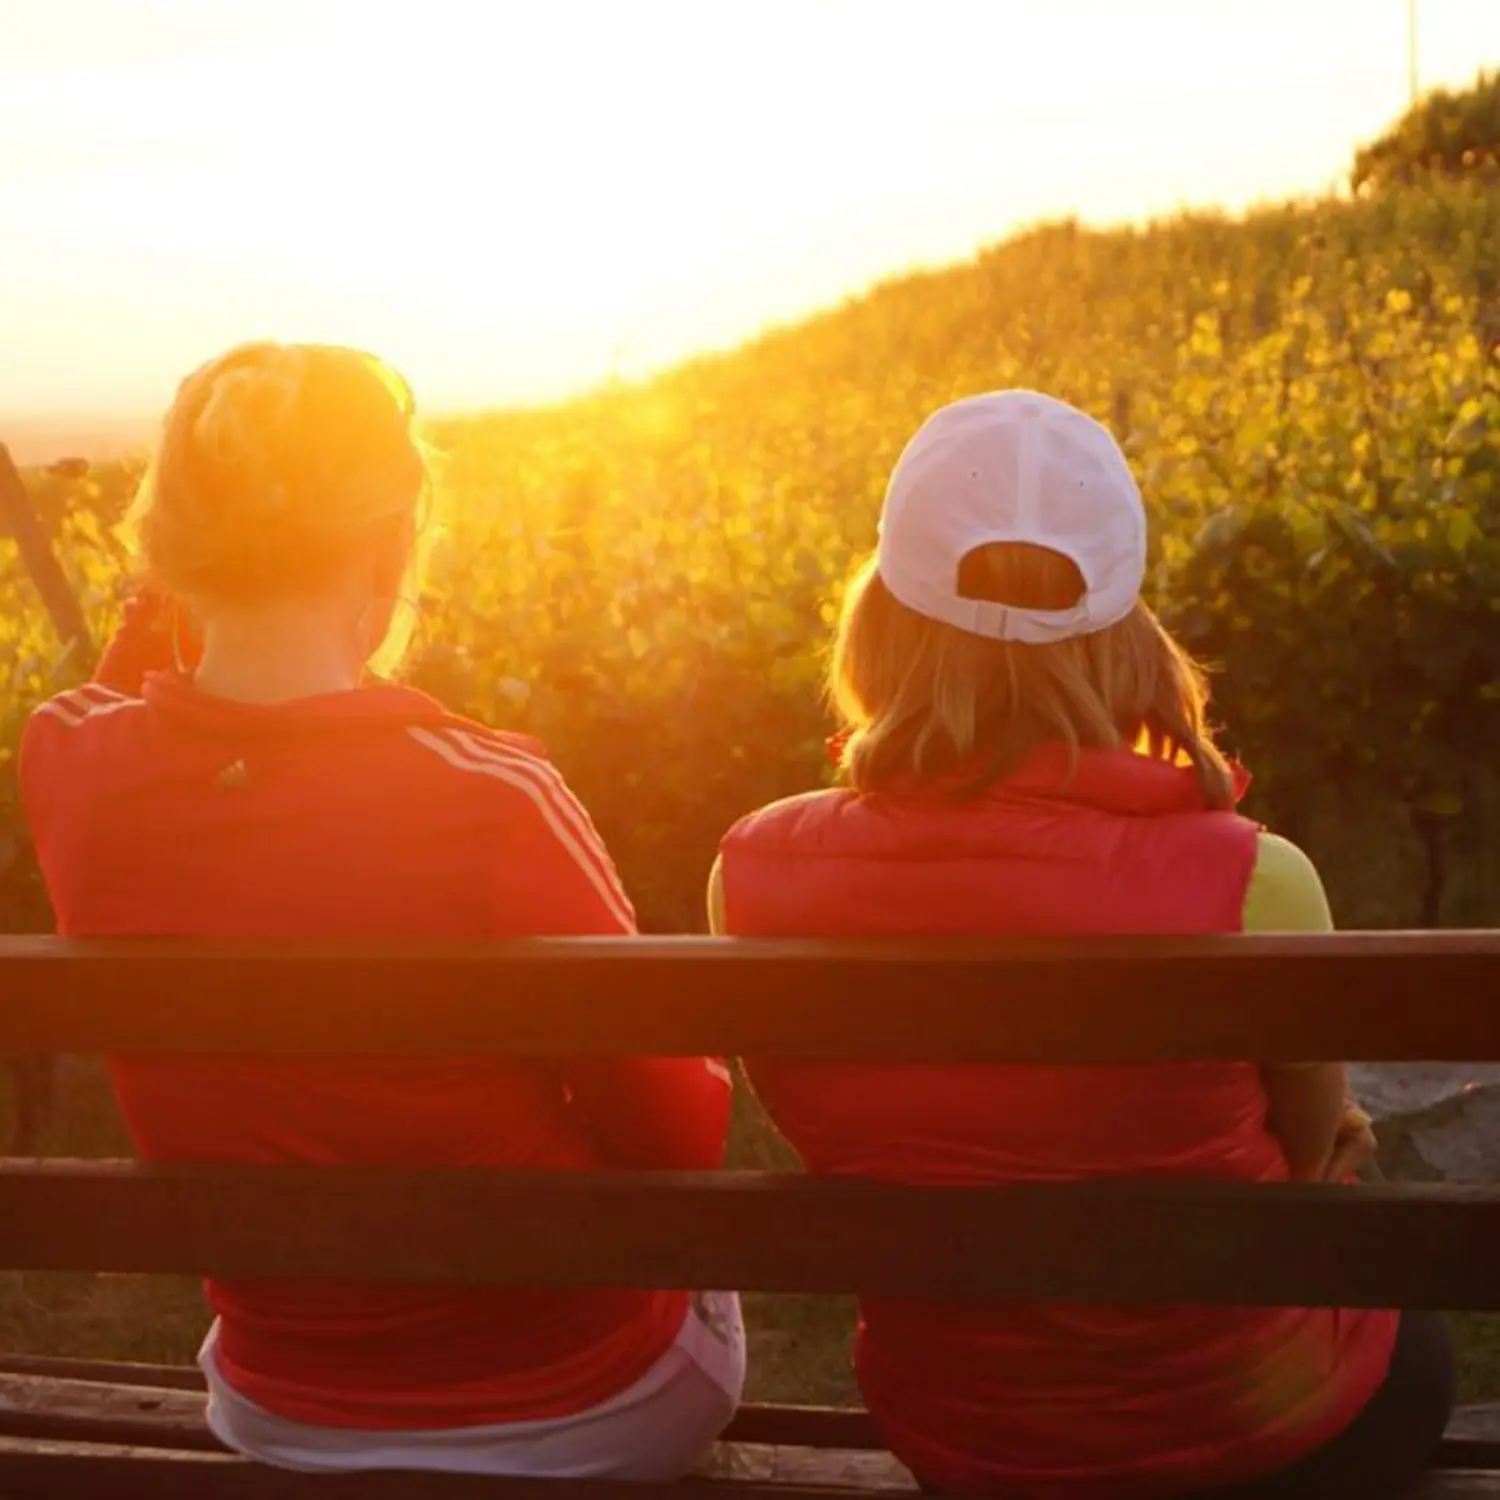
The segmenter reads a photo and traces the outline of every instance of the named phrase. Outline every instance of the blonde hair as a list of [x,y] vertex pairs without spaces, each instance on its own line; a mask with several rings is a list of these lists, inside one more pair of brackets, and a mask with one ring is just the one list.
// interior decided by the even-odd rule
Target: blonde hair
[[[1041,646],[991,639],[921,616],[897,600],[881,580],[872,557],[859,571],[846,593],[831,662],[828,691],[846,730],[840,766],[854,788],[867,793],[896,786],[950,783],[956,795],[974,795],[1017,769],[1044,742],[1062,742],[1074,757],[1081,748],[1127,748],[1194,767],[1208,807],[1224,809],[1234,802],[1233,778],[1206,725],[1205,675],[1142,602],[1122,621],[1095,633]],[[997,543],[966,557],[959,582],[964,595],[1031,609],[1066,610],[1081,597],[1084,582],[1074,563],[1059,554],[1035,547]]]
[[[131,510],[133,531],[151,579],[172,595],[190,603],[253,605],[318,589],[361,554],[384,545],[409,545],[410,561],[401,590],[413,600],[420,587],[433,488],[429,455],[414,429],[414,400],[404,379],[377,357],[341,346],[243,344],[195,370],[179,387]],[[405,653],[414,620],[395,621],[371,662],[390,671]]]

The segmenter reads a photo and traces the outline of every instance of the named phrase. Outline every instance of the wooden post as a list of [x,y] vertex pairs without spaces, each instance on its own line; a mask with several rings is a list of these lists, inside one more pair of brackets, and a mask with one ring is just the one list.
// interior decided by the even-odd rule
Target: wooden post
[[94,645],[82,608],[52,549],[51,543],[27,496],[18,471],[7,448],[0,443],[0,518],[16,540],[20,554],[65,648],[76,656],[85,672],[93,665]]
[[1408,0],[1407,11],[1407,34],[1409,102],[1413,107],[1417,102],[1420,92],[1419,83],[1418,56],[1418,29],[1417,0]]

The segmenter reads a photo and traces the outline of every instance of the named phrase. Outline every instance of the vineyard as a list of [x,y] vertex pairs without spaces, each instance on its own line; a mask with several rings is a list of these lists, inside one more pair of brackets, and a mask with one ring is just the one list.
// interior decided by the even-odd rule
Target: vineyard
[[[1268,210],[1243,221],[1193,216],[1134,231],[1090,232],[1068,223],[1036,228],[955,269],[898,280],[839,310],[655,380],[550,410],[504,413],[443,425],[442,535],[413,665],[413,678],[465,713],[542,737],[592,808],[650,927],[698,927],[702,881],[721,830],[745,809],[826,775],[819,687],[822,644],[850,563],[871,544],[882,483],[904,439],[939,402],[991,387],[1031,384],[1083,405],[1113,425],[1138,472],[1154,521],[1153,595],[1176,631],[1218,669],[1217,708],[1228,740],[1255,773],[1254,809],[1322,859],[1341,918],[1364,923],[1496,921],[1500,882],[1483,834],[1500,820],[1500,365],[1500,194],[1477,182],[1436,183],[1371,198]],[[29,477],[33,497],[97,632],[108,631],[130,564],[114,533],[132,478],[120,467]],[[8,681],[0,743],[10,748],[30,705],[74,674],[18,560],[0,550],[0,672]]]

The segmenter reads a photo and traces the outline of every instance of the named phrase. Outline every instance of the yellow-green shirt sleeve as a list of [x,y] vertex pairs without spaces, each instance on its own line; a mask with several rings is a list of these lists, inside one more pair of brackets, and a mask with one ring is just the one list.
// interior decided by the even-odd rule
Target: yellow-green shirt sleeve
[[1248,933],[1332,932],[1333,920],[1324,888],[1313,862],[1296,845],[1274,834],[1261,833],[1256,862],[1246,894],[1243,910],[1243,930]]
[[722,855],[715,859],[709,878],[707,890],[707,910],[710,933],[716,936],[723,935],[725,928],[725,916]]

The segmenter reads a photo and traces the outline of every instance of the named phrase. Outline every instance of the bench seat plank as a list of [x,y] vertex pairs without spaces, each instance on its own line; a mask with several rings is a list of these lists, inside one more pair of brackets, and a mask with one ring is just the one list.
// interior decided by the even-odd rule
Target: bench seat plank
[[[0,1373],[0,1437],[201,1453],[224,1453],[204,1422],[204,1391],[125,1384],[31,1374]],[[861,1453],[887,1461],[882,1438],[864,1410],[752,1405],[740,1409],[727,1432],[720,1453],[734,1458],[737,1465],[713,1470],[717,1477],[779,1479],[802,1475],[807,1483],[827,1481],[805,1477],[816,1470],[809,1455],[824,1451],[844,1455],[846,1474],[881,1472],[878,1462],[863,1471],[854,1458]],[[1500,1470],[1500,1402],[1462,1408],[1454,1414],[1438,1463],[1445,1468]],[[769,1470],[770,1454],[780,1455],[784,1470]]]
[[[33,1443],[0,1438],[0,1500],[72,1500],[84,1493],[106,1500],[368,1500],[493,1500],[502,1493],[509,1500],[647,1500],[849,1500],[872,1494],[914,1493],[916,1488],[908,1472],[887,1455],[831,1450],[718,1449],[699,1474],[674,1484],[627,1484],[596,1480],[532,1480],[403,1473],[304,1475],[253,1464],[237,1458],[65,1443]],[[1500,1471],[1435,1471],[1426,1478],[1414,1500],[1500,1500]]]
[[[82,1417],[127,1415],[150,1422],[200,1421],[205,1380],[198,1366],[0,1354],[0,1377],[35,1377],[39,1391],[25,1404]],[[867,1410],[768,1403],[741,1406],[725,1438],[732,1443],[855,1450],[883,1448],[883,1441]],[[1500,1468],[1500,1404],[1499,1400],[1469,1404],[1456,1410],[1447,1432],[1450,1444],[1464,1443],[1469,1454],[1482,1444],[1492,1450],[1482,1466]],[[16,1388],[0,1382],[0,1404],[15,1399]],[[95,1404],[101,1392],[109,1399],[109,1406]],[[49,1389],[58,1394],[52,1399],[41,1393]],[[139,1398],[150,1405],[130,1405]]]
[[82,1494],[106,1500],[346,1500],[494,1500],[498,1493],[510,1500],[669,1500],[837,1500],[878,1491],[915,1489],[905,1471],[885,1456],[868,1453],[752,1456],[716,1451],[700,1473],[666,1485],[597,1480],[506,1478],[387,1471],[350,1474],[304,1474],[250,1462],[237,1457],[69,1443],[0,1439],[0,1500],[75,1500]]

